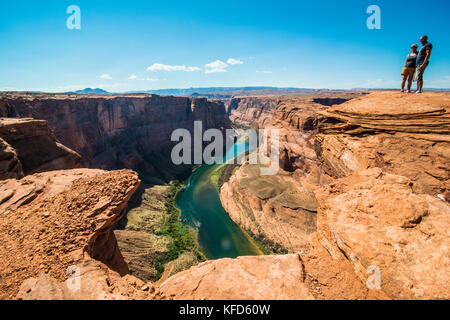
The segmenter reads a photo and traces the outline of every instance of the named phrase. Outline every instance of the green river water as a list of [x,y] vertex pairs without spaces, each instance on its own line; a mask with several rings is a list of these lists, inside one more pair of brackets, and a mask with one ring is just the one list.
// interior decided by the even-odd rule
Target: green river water
[[[208,259],[216,259],[228,257],[233,258],[240,256],[257,255],[263,254],[262,252],[250,237],[237,225],[232,220],[223,208],[220,200],[218,191],[214,184],[210,181],[210,176],[218,167],[218,165],[203,165],[195,170],[185,183],[185,188],[179,192],[176,198],[176,205],[181,211],[181,218],[198,231],[199,242],[202,250]],[[227,160],[233,158],[233,155],[238,155],[244,153],[247,149],[245,142],[239,142],[234,145],[234,150],[229,151],[225,157]]]

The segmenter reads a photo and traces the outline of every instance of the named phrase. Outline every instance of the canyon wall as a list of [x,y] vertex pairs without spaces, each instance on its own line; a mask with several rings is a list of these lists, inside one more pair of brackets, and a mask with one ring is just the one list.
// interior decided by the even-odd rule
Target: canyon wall
[[21,179],[24,175],[23,171],[22,166],[18,158],[16,150],[10,146],[7,142],[0,138],[0,180],[11,179]]
[[0,118],[0,179],[17,178],[21,178],[25,175],[54,170],[61,170],[81,167],[81,158],[77,153],[63,145],[58,141],[51,130],[48,126],[47,121],[30,119]]
[[279,99],[276,97],[243,97],[241,98],[232,98],[227,104],[227,111],[231,121],[246,125],[255,128],[263,128],[271,119]]
[[233,220],[261,240],[275,243],[284,247],[283,251],[308,253],[310,249],[309,240],[310,235],[316,231],[316,214],[317,208],[313,193],[315,189],[328,183],[330,177],[325,174],[319,164],[315,150],[315,139],[321,119],[319,112],[326,110],[331,103],[341,103],[362,95],[362,93],[335,93],[328,96],[320,95],[312,96],[308,95],[280,97],[259,97],[235,99],[228,111],[232,120],[257,129],[275,129],[279,130],[280,146],[280,165],[281,169],[277,175],[271,176],[261,176],[259,166],[249,165],[242,166],[229,181],[222,187],[220,195],[223,206]]
[[174,129],[183,128],[193,132],[194,121],[202,121],[204,129],[212,128],[227,129],[230,125],[223,103],[210,101],[200,98],[174,97],[163,97],[155,95],[88,96],[56,94],[55,95],[43,94],[2,93],[0,97],[0,117],[29,117],[46,120],[58,139],[66,146],[78,152],[83,157],[83,165],[90,168],[111,169],[131,168],[141,173],[142,178],[154,183],[153,176],[163,181],[171,180],[178,175],[188,173],[191,166],[174,166],[170,160],[170,153],[174,143],[169,140]]
[[[376,92],[332,107],[319,107],[299,101],[285,102],[280,101],[272,119],[266,128],[278,128],[282,134],[280,151],[283,168],[276,176],[262,177],[247,164],[243,165],[221,189],[221,200],[232,218],[244,228],[251,231],[258,230],[271,240],[282,244],[291,250],[301,252],[304,269],[312,276],[306,279],[315,298],[337,299],[342,298],[447,299],[450,288],[442,283],[450,283],[449,235],[450,143],[450,93],[429,93],[415,96],[389,92]],[[310,231],[305,232],[305,206],[307,197],[298,196],[306,191],[313,195],[316,207],[315,224],[310,220]],[[287,205],[279,206],[279,198],[285,192],[299,204],[295,211]],[[368,282],[376,271],[380,276],[378,286]],[[281,186],[289,182],[295,186],[290,190]],[[249,180],[260,185],[257,193]],[[305,240],[301,246],[298,239]],[[261,190],[270,196],[261,195]]]

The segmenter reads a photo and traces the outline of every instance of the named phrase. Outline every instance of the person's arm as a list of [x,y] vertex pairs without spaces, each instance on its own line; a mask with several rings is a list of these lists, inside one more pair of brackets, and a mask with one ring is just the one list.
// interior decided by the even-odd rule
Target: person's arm
[[405,68],[406,66],[408,61],[409,53],[406,58],[406,60],[404,66]]
[[428,64],[431,54],[432,48],[429,48],[426,52],[426,56],[424,61],[424,65]]
[[425,68],[429,62],[430,57],[431,55],[432,47],[431,47],[426,50],[426,56],[424,62],[420,67],[420,69],[421,71],[425,69]]

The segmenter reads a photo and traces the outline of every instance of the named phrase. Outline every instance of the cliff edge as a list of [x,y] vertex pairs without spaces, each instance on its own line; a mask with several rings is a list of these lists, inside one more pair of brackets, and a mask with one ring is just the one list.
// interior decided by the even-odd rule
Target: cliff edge
[[[359,97],[333,106],[316,108],[313,104],[293,98],[279,101],[271,121],[264,127],[280,129],[280,162],[286,170],[273,177],[260,177],[245,163],[221,189],[221,200],[234,221],[253,233],[256,229],[274,242],[282,244],[292,251],[301,251],[306,272],[311,275],[311,294],[318,299],[448,299],[450,278],[449,225],[450,210],[449,197],[450,181],[448,164],[450,160],[450,93],[426,93],[422,95],[411,95],[382,91]],[[304,228],[307,214],[304,210],[308,198],[303,196],[305,191],[313,193],[314,215],[314,223],[309,230]],[[288,192],[290,201],[298,203],[296,207],[279,205],[279,193]],[[249,180],[264,187],[270,197],[263,197],[253,191]],[[296,186],[290,190],[282,187],[286,183]],[[305,242],[300,247],[299,238]]]
[[[121,283],[129,271],[117,246],[112,227],[125,213],[127,202],[140,183],[136,173],[127,170],[111,172],[87,169],[74,169],[33,174],[20,180],[13,179],[0,181],[0,241],[2,245],[0,249],[0,298],[11,299],[16,296],[21,299],[97,299],[118,298],[126,296],[125,291],[114,291],[114,283]],[[70,290],[63,282],[72,282],[75,277],[81,281],[80,289]]]

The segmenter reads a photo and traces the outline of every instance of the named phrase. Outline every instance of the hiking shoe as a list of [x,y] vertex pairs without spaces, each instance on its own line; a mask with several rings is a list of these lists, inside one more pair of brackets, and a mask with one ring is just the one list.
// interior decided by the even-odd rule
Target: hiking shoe
[[411,93],[411,90],[408,90],[405,92],[410,93]]
[[406,91],[404,90],[403,88],[401,91],[402,93]]
[[418,94],[422,94],[422,91],[419,90],[414,93]]

